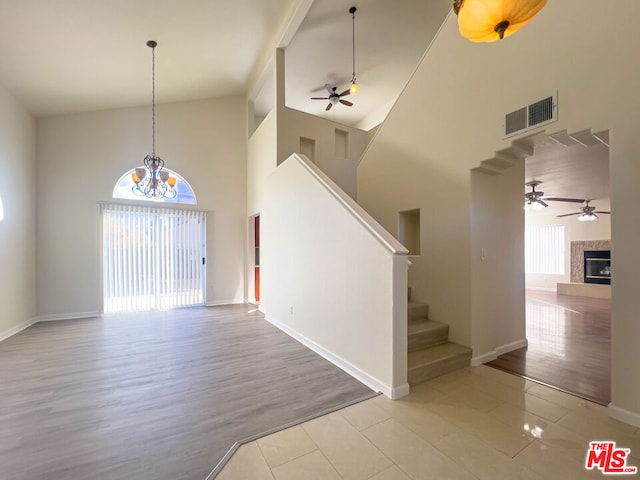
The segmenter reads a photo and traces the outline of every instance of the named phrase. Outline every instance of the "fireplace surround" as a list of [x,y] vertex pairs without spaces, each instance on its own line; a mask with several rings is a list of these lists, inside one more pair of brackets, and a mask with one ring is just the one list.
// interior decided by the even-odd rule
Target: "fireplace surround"
[[584,254],[585,251],[611,251],[610,240],[594,240],[590,241],[571,241],[571,257],[570,266],[571,270],[570,281],[573,283],[585,283]]

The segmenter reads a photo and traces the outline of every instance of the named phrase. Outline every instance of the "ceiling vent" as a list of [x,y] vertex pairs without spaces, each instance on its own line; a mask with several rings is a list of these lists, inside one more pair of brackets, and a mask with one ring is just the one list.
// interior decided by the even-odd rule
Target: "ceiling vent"
[[527,131],[557,120],[557,95],[555,94],[524,107],[518,109],[505,115],[505,123],[504,138],[509,137]]

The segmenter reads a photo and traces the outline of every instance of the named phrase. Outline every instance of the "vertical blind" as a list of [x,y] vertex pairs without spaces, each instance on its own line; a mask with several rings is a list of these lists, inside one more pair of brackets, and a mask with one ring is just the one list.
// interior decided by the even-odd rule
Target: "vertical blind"
[[203,304],[205,279],[204,268],[205,226],[205,212],[197,211],[106,203],[101,205],[103,292],[103,304],[105,313],[148,310]]
[[525,232],[525,273],[550,274],[554,274],[563,275],[565,264],[565,229],[564,225],[559,225],[555,226],[526,227]]

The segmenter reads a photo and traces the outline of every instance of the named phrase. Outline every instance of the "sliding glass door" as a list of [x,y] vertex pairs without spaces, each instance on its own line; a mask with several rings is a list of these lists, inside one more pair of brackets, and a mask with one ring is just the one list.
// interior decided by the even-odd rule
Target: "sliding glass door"
[[101,203],[103,295],[104,313],[150,310],[204,304],[205,298],[205,212],[181,209]]

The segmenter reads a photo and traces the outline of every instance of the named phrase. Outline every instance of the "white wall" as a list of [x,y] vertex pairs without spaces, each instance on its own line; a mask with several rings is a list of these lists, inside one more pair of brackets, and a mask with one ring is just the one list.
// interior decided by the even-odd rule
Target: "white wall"
[[472,364],[477,365],[495,359],[498,355],[526,345],[524,278],[524,213],[522,207],[522,185],[524,181],[524,162],[520,162],[497,177],[475,172],[471,172],[471,256],[472,278],[471,330]]
[[249,301],[255,301],[255,251],[253,217],[260,215],[265,204],[266,186],[268,177],[276,168],[276,112],[274,108],[263,120],[248,141],[247,162],[247,216],[248,232],[246,245],[247,251],[247,267],[246,271],[247,285],[247,297]]
[[[578,215],[567,217],[557,218],[558,211],[550,212],[548,208],[540,212],[530,212],[525,215],[525,227],[537,227],[551,225],[565,225],[565,263],[564,267],[565,273],[561,275],[538,274],[526,273],[526,288],[556,291],[556,283],[571,283],[571,241],[611,240],[611,216],[603,214],[598,215],[598,220],[590,222],[581,222],[577,220]],[[600,210],[609,211],[610,200],[606,198],[593,203]],[[572,208],[577,211],[581,206],[580,204],[571,204],[571,207],[563,209],[561,213],[569,213]]]
[[[315,140],[315,156],[314,163],[335,182],[349,195],[355,199],[357,192],[357,185],[356,176],[357,164],[369,141],[369,136],[367,132],[288,108],[284,108],[280,113],[284,120],[279,126],[279,150],[284,157],[278,160],[283,160],[292,154],[300,152],[300,137]],[[336,154],[335,139],[337,129],[348,134],[348,152],[347,156]]]
[[[140,164],[151,148],[150,106],[121,109],[39,119],[37,123],[37,269],[38,289],[37,312],[40,317],[49,318],[89,315],[98,312],[100,300],[98,217],[97,201],[110,200],[114,184],[125,171]],[[244,240],[246,233],[246,118],[244,97],[229,98],[160,105],[156,106],[156,153],[165,160],[167,167],[180,173],[191,185],[196,194],[199,208],[208,211],[207,238],[207,303],[223,303],[245,300],[245,257]]]
[[261,216],[262,231],[261,246],[261,277],[264,281],[262,307],[268,320],[302,341],[373,388],[393,397],[408,394],[407,375],[407,293],[406,277],[407,263],[406,250],[363,211],[311,162],[294,155],[283,163],[268,179],[264,211]]
[[4,218],[0,223],[0,304],[2,308],[0,315],[0,340],[27,326],[35,320],[36,305],[35,256],[35,199],[36,195],[35,182],[35,121],[25,108],[0,85],[0,173],[0,194],[4,208]]
[[[423,251],[430,251],[412,266],[411,283],[418,295],[431,304],[434,318],[451,324],[452,338],[470,346],[472,342],[471,312],[472,270],[470,243],[470,190],[469,170],[511,144],[501,136],[504,113],[558,91],[558,121],[544,128],[551,133],[567,129],[569,133],[591,128],[595,131],[611,130],[610,152],[612,219],[613,269],[616,273],[612,296],[612,414],[640,425],[640,351],[636,344],[640,334],[640,324],[637,320],[637,273],[640,269],[640,222],[630,220],[637,217],[637,187],[640,183],[639,95],[640,69],[636,60],[640,55],[636,19],[640,13],[640,3],[633,0],[606,2],[598,0],[570,0],[548,3],[532,23],[510,38],[491,44],[475,44],[459,37],[456,17],[451,14],[367,152],[358,171],[358,200],[385,226],[393,231],[397,211],[420,207],[424,212]],[[503,299],[506,303],[520,304],[521,298]]]
[[250,216],[259,214],[264,201],[267,178],[276,168],[276,111],[272,110],[251,137],[248,142],[247,160],[247,211]]

